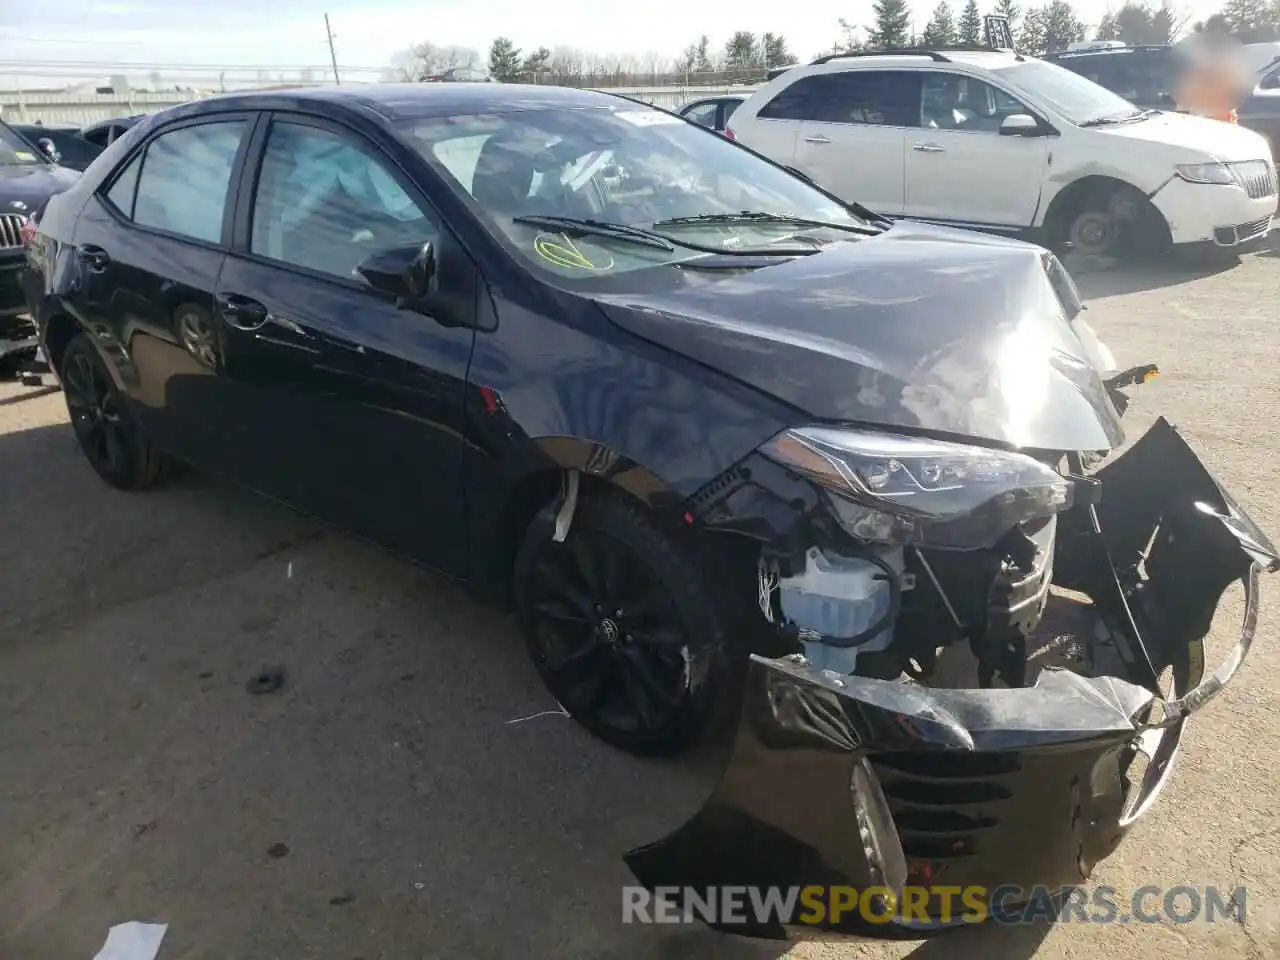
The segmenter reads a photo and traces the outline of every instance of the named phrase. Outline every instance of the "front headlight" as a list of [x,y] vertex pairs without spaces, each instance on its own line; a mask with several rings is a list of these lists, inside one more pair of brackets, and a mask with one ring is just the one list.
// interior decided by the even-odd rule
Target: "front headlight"
[[826,488],[837,517],[848,533],[865,540],[973,549],[990,546],[1015,525],[1059,512],[1071,504],[1071,483],[1051,467],[1023,454],[937,440],[846,429],[812,426],[785,430],[762,447],[762,453]]
[[1208,162],[1206,163],[1184,164],[1176,165],[1177,175],[1186,181],[1194,183],[1226,185],[1236,185],[1237,181],[1227,165],[1219,162]]

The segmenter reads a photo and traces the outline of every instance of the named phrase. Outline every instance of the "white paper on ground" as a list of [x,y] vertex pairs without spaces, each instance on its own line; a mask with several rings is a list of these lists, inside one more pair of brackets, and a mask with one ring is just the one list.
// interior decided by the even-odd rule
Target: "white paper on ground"
[[111,927],[104,945],[92,960],[154,960],[158,953],[162,941],[167,929],[167,924],[157,924],[131,921]]

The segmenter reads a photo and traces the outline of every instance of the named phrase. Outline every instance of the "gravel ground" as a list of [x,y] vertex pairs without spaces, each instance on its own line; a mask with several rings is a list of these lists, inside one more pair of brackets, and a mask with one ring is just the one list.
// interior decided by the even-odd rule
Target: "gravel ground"
[[[711,755],[664,763],[637,761],[600,746],[559,715],[509,722],[551,708],[508,620],[474,605],[446,582],[249,495],[195,477],[141,496],[108,491],[75,449],[60,396],[0,383],[0,892],[0,960],[91,957],[111,924],[136,918],[171,924],[160,957],[307,960],[431,957],[702,958],[1067,958],[1213,956],[1221,959],[1280,957],[1280,882],[1275,690],[1280,676],[1275,607],[1264,607],[1258,646],[1241,676],[1190,730],[1174,782],[1156,809],[1093,878],[1124,893],[1146,884],[1247,885],[1247,923],[969,929],[933,942],[760,945],[692,927],[624,927],[620,922],[621,852],[675,828],[702,802],[718,771]],[[1139,428],[1161,412],[1181,427],[1211,467],[1267,530],[1280,535],[1280,335],[1276,331],[1280,252],[1264,252],[1214,275],[1098,273],[1081,276],[1094,324],[1124,365],[1157,359],[1164,376],[1140,391],[1128,417]],[[283,691],[250,697],[244,683],[260,666],[280,662],[289,672]],[[1234,625],[1223,621],[1210,650],[1220,658]]]

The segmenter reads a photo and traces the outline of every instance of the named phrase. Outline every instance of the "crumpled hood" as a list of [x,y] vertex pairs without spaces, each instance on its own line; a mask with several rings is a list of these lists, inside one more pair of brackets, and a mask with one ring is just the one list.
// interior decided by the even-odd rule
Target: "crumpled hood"
[[1179,154],[1174,162],[1195,162],[1200,159],[1213,159],[1226,162],[1237,162],[1270,158],[1270,148],[1262,136],[1241,126],[1195,115],[1167,112],[1145,120],[1098,127],[1094,129],[1106,135],[1182,149],[1186,155]]
[[1066,276],[1055,257],[1032,244],[901,221],[881,236],[834,244],[819,253],[748,272],[686,271],[682,288],[659,293],[598,295],[595,299],[611,320],[630,332],[700,362],[791,405],[813,419],[919,430],[1041,449],[1063,451],[1112,449],[1124,439],[1121,424],[1086,348],[1074,330],[1050,275]]
[[[78,172],[53,164],[40,163],[14,166],[0,166],[0,213],[29,213],[48,198],[69,188],[80,176]],[[16,210],[11,205],[16,200],[26,205],[26,210]]]

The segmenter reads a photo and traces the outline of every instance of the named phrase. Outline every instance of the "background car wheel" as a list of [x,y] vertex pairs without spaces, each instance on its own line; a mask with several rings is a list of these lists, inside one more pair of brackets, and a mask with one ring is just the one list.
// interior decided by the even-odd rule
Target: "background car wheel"
[[1168,252],[1171,242],[1168,226],[1159,210],[1139,191],[1126,184],[1101,180],[1090,187],[1076,190],[1067,202],[1059,221],[1059,241],[1065,243],[1070,254],[1087,259],[1116,259],[1130,261],[1150,260]]
[[76,335],[67,346],[61,361],[61,379],[72,426],[82,450],[93,468],[106,482],[121,489],[138,489],[156,484],[163,478],[165,461],[145,439],[127,408],[98,353],[83,335]]
[[580,724],[605,742],[635,754],[671,753],[691,745],[700,735],[727,680],[719,608],[689,552],[660,530],[644,509],[620,496],[589,495],[580,500],[565,543],[553,542],[545,525],[535,522],[527,533],[514,565],[516,610],[533,662],[552,695]]

